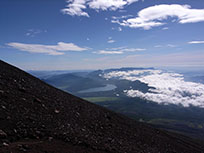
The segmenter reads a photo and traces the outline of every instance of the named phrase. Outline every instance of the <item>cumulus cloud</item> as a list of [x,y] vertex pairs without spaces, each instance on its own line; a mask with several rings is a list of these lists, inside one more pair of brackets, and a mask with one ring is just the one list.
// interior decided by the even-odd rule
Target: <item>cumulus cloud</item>
[[139,0],[67,0],[67,4],[66,8],[62,9],[61,11],[65,14],[67,14],[73,16],[84,16],[89,17],[89,14],[86,12],[85,11],[87,8],[97,10],[102,10],[104,11],[109,10],[114,11],[118,9],[122,9],[126,6],[132,4],[133,2],[137,2]]
[[51,55],[63,55],[65,51],[84,51],[88,49],[86,48],[82,48],[72,43],[68,43],[60,42],[56,45],[49,45],[33,44],[28,44],[13,42],[9,43],[7,45],[14,48],[19,50],[28,52],[33,53],[43,53]]
[[183,105],[184,107],[188,107],[192,105],[195,106],[204,108],[204,84],[189,82],[185,81],[183,75],[176,73],[170,72],[172,73],[166,72],[164,72],[160,70],[134,70],[132,71],[114,71],[104,74],[104,77],[109,79],[112,78],[124,79],[132,81],[138,80],[142,82],[147,84],[150,88],[151,87],[147,93],[144,93],[138,90],[130,89],[124,90],[124,92],[127,96],[134,97],[138,97],[151,101],[161,104],[168,104]]
[[93,0],[88,3],[88,4],[90,8],[98,10],[100,9],[103,10],[109,10],[107,9],[112,10],[116,10],[120,8],[123,8],[124,5],[127,5],[127,1],[121,0]]
[[189,41],[191,42],[187,42],[190,44],[204,44],[204,41]]
[[146,30],[148,30],[152,28],[153,27],[161,26],[167,23],[161,22],[169,17],[175,18],[177,18],[178,23],[182,24],[189,23],[203,22],[204,20],[204,9],[192,9],[191,6],[187,5],[171,4],[172,5],[164,4],[160,4],[162,5],[157,5],[146,8],[138,12],[138,16],[134,18],[130,18],[125,20],[119,21],[119,19],[115,20],[112,20],[112,23],[117,23],[121,25],[122,26],[126,26],[132,28],[142,28]]
[[61,11],[65,14],[67,14],[73,16],[77,15],[78,16],[84,16],[89,17],[88,13],[87,13],[82,10],[86,9],[86,6],[87,0],[68,0],[67,3],[68,3],[66,7],[67,8],[62,9]]

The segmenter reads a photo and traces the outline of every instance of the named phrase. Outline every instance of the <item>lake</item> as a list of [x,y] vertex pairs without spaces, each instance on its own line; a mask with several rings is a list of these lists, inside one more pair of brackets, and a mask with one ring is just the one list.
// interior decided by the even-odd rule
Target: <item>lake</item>
[[102,87],[91,88],[89,89],[79,91],[78,93],[85,93],[98,92],[105,91],[109,91],[113,90],[117,88],[115,85],[111,84],[107,84],[106,86]]

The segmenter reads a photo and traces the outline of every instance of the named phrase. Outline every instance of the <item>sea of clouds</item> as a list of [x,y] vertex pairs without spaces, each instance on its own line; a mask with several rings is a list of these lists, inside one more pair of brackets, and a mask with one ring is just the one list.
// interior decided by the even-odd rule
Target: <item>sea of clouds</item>
[[138,90],[130,89],[124,90],[124,92],[127,96],[132,97],[138,97],[151,101],[161,104],[167,104],[183,105],[184,107],[195,106],[204,108],[204,84],[191,82],[188,82],[184,80],[184,76],[180,74],[172,72],[165,72],[161,70],[156,70],[149,69],[145,70],[141,70],[121,71],[114,71],[107,73],[104,74],[104,78],[108,79],[113,78],[123,79],[133,81],[139,80],[140,81],[147,84],[150,88],[151,87],[147,93],[144,93]]

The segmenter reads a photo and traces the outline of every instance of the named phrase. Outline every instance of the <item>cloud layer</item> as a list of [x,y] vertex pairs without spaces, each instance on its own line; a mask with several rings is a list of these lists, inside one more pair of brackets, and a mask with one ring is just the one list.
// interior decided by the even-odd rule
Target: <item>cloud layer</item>
[[9,43],[7,45],[14,48],[19,50],[28,52],[33,53],[43,53],[51,55],[63,55],[65,51],[84,51],[88,49],[86,48],[82,48],[72,43],[68,43],[60,42],[56,44],[58,45],[49,45],[33,44],[28,44],[13,42]]
[[113,71],[104,75],[105,78],[115,78],[128,80],[133,81],[138,80],[144,83],[153,88],[151,89],[146,93],[144,93],[138,90],[129,89],[125,90],[124,89],[124,93],[128,96],[133,97],[138,97],[151,101],[161,104],[168,104],[183,105],[184,107],[188,107],[192,105],[195,106],[204,108],[204,84],[197,83],[184,81],[184,77],[181,75],[177,73],[171,73],[165,72],[158,70],[135,70],[133,71]]
[[118,20],[112,20],[113,23],[117,23],[121,25],[122,26],[126,26],[132,28],[142,28],[146,30],[150,29],[153,27],[161,26],[167,23],[161,21],[164,20],[165,20],[169,18],[169,17],[173,18],[177,18],[177,22],[181,24],[189,23],[193,23],[200,22],[204,21],[204,9],[192,9],[191,6],[187,5],[171,4],[172,5],[162,4],[161,5],[157,5],[146,8],[138,12],[138,16],[134,18],[130,18],[125,20],[120,21]]
[[68,3],[65,9],[60,10],[65,14],[67,14],[73,16],[84,16],[89,17],[89,14],[86,12],[85,11],[87,8],[97,10],[104,10],[102,11],[109,10],[113,11],[115,10],[124,8],[124,6],[129,5],[134,2],[136,2],[139,0],[68,0],[67,3]]

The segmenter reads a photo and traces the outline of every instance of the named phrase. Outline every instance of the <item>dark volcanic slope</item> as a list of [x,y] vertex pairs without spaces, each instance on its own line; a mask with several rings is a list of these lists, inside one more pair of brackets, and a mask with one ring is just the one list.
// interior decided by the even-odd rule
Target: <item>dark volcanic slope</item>
[[121,153],[195,153],[201,153],[203,149],[200,144],[186,137],[171,133],[158,130],[141,123],[139,123],[127,118],[85,101],[48,85],[36,78],[12,66],[0,61],[0,152],[4,153],[9,152],[58,153],[100,153],[104,152]]

